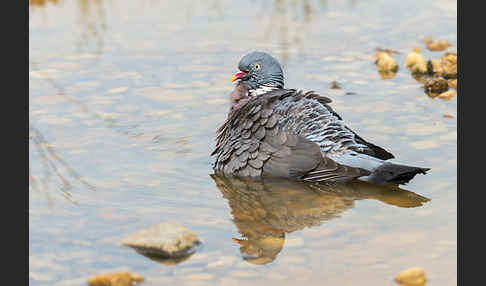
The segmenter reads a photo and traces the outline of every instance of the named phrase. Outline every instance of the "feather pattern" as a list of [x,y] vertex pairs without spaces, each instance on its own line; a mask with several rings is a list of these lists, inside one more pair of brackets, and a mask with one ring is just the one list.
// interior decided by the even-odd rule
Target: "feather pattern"
[[246,104],[235,111],[217,131],[216,147],[212,154],[216,156],[213,167],[216,171],[239,176],[259,177],[268,175],[295,178],[308,181],[345,181],[362,176],[366,176],[371,173],[364,169],[342,165],[336,162],[327,155],[337,154],[346,150],[351,150],[365,154],[375,154],[374,149],[347,127],[343,123],[340,117],[329,107],[330,99],[312,92],[304,92],[291,89],[275,89],[256,97],[252,96]]

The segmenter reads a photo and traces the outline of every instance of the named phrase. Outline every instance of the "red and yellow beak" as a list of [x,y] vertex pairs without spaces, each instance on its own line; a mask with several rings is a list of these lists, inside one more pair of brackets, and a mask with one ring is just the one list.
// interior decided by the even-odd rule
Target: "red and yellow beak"
[[232,238],[232,241],[237,243],[242,246],[246,246],[244,245],[248,244],[248,241],[244,239]]
[[231,76],[230,81],[233,82],[236,80],[240,79],[246,76],[247,74],[243,72],[239,72],[235,74],[236,75]]

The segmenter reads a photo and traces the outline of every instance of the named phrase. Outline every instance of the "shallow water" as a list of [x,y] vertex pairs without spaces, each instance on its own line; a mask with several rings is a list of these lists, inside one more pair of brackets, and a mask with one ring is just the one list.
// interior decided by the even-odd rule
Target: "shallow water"
[[[400,271],[413,266],[424,267],[429,285],[456,285],[457,255],[457,166],[457,97],[447,101],[426,97],[420,83],[413,79],[404,65],[404,56],[414,46],[420,46],[426,58],[439,58],[444,52],[428,52],[420,41],[426,35],[452,42],[456,46],[456,1],[437,0],[429,1],[149,1],[30,1],[29,44],[30,131],[29,136],[30,183],[29,198],[29,281],[31,285],[84,285],[90,276],[104,272],[125,271],[137,272],[145,277],[144,285],[176,284],[180,285],[297,284],[356,285],[394,285],[393,278]],[[333,99],[332,105],[354,131],[366,139],[390,151],[403,163],[433,168],[426,176],[419,175],[401,190],[388,190],[363,184],[351,184],[329,190],[314,190],[299,184],[265,184],[223,180],[210,177],[215,130],[225,120],[232,85],[229,80],[243,54],[256,49],[272,52],[284,66],[287,87],[314,90]],[[186,260],[174,265],[161,264],[119,245],[121,237],[163,221],[177,221],[196,232],[203,242],[201,249]],[[393,78],[382,80],[371,57],[376,47],[389,48],[403,52],[394,56],[401,68]],[[342,90],[327,89],[333,79],[342,86]]]

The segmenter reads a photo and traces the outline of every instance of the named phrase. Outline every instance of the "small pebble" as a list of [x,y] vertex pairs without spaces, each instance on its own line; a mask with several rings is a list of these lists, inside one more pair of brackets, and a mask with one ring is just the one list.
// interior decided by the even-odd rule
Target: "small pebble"
[[332,89],[341,89],[341,87],[336,81],[332,81],[330,84],[329,88]]
[[398,284],[402,285],[413,286],[418,286],[425,285],[426,281],[426,278],[425,273],[423,269],[419,267],[414,267],[403,271],[397,275],[395,276],[395,280]]
[[431,37],[426,37],[424,41],[425,41],[427,49],[431,51],[441,51],[445,50],[451,46],[452,46],[452,44],[448,42],[441,40],[437,41],[433,41]]
[[88,286],[133,286],[145,280],[141,275],[133,273],[123,272],[117,273],[104,274],[91,277],[88,281]]

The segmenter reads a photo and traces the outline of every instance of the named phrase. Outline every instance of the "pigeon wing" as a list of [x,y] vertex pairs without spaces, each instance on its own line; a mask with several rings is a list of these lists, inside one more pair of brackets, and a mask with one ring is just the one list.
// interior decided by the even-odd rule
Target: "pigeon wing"
[[319,145],[302,136],[280,127],[278,123],[281,115],[272,108],[275,101],[295,92],[295,90],[280,90],[272,92],[270,96],[263,96],[252,99],[242,107],[234,112],[230,118],[221,126],[218,132],[216,149],[212,152],[217,156],[214,169],[224,173],[247,177],[257,177],[266,176],[302,179],[308,181],[346,181],[370,173],[362,169],[343,166],[322,155]]

